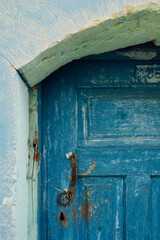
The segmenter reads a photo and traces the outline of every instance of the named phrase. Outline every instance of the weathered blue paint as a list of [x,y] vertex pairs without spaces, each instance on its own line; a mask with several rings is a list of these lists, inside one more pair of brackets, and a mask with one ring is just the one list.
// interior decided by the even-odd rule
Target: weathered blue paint
[[79,200],[78,215],[79,215],[78,219],[77,238],[78,240],[83,239],[103,239],[101,240],[109,239],[107,240],[115,239],[124,240],[124,234],[123,221],[124,213],[123,203],[124,195],[124,181],[123,177],[107,177],[103,178],[99,177],[92,177],[90,178],[83,178],[79,180],[78,192]]
[[[47,78],[42,85],[42,106],[41,113],[42,119],[41,123],[42,159],[41,191],[42,203],[40,232],[41,230],[41,239],[80,239],[124,239],[157,240],[160,236],[159,229],[160,217],[158,202],[160,198],[159,188],[160,162],[160,137],[159,124],[160,86],[159,77],[160,65],[155,61],[144,61],[86,60],[81,60],[64,67]],[[78,180],[75,197],[71,205],[65,208],[58,204],[57,199],[60,192],[69,187],[71,175],[71,162],[65,157],[68,151],[77,152],[78,172]],[[68,217],[60,221],[61,212]]]
[[[160,132],[159,116],[160,112],[159,108],[160,104],[160,99],[159,97],[160,93],[159,89],[152,88],[148,89],[131,88],[126,91],[126,88],[99,89],[95,89],[78,89],[78,98],[79,102],[78,117],[78,146],[85,147],[91,147],[132,146],[159,146],[160,142],[159,138]],[[141,119],[137,120],[137,115]],[[117,78],[115,73],[115,82]],[[146,99],[148,95],[150,99]]]
[[[47,111],[48,118],[42,120],[42,134],[41,141],[47,143],[47,145],[43,145],[42,152],[42,161],[41,166],[44,166],[41,169],[43,173],[41,176],[42,190],[42,194],[43,196],[41,204],[41,218],[42,216],[41,235],[42,239],[48,238],[49,239],[71,239],[75,236],[77,218],[76,211],[77,206],[75,200],[72,202],[71,207],[65,209],[58,205],[57,198],[61,190],[69,187],[70,179],[68,178],[71,173],[71,164],[70,160],[66,160],[65,154],[66,154],[70,148],[70,151],[75,152],[76,147],[77,143],[76,136],[76,95],[75,88],[76,90],[75,82],[73,82],[72,68],[68,69],[70,70],[64,68],[65,74],[68,80],[67,83],[63,76],[61,80],[57,75],[59,81],[55,81],[54,89],[56,94],[48,90],[50,79],[46,80],[46,85],[42,90],[43,94],[42,101],[42,116],[44,116]],[[64,211],[69,217],[62,224],[59,219],[60,212]],[[53,106],[45,104],[52,99]],[[48,188],[48,179],[52,187],[53,191]],[[53,168],[53,163],[52,159],[55,159],[55,163]],[[50,137],[50,131],[54,134]],[[44,200],[46,199],[51,199],[48,201]],[[51,226],[49,231],[48,226]],[[52,156],[50,159],[50,152]],[[52,171],[48,171],[49,168]]]

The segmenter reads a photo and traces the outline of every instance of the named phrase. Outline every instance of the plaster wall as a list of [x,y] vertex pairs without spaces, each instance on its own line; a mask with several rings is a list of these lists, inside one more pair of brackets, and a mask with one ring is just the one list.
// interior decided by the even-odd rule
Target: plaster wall
[[0,240],[7,240],[14,239],[18,240],[27,239],[27,230],[28,208],[28,188],[26,178],[28,151],[27,143],[28,139],[28,88],[21,79],[15,69],[0,55],[0,134],[1,132],[0,139]]
[[75,0],[26,0],[18,1],[20,0],[0,0],[0,53],[4,55],[14,66],[15,68],[19,68],[32,60],[43,51],[60,42],[71,34],[77,33],[82,29],[87,28],[92,25],[109,19],[114,19],[119,16],[126,15],[134,9],[136,11],[148,8],[148,6],[154,3],[158,6],[160,2],[159,0],[87,0],[83,1]]
[[74,34],[70,35],[60,42],[54,44],[31,61],[20,68],[19,71],[21,75],[28,85],[32,87],[33,86],[41,81],[54,71],[71,61],[77,59],[90,55],[94,54],[98,54],[115,50],[120,48],[124,48],[129,46],[141,44],[149,41],[153,41],[156,45],[160,45],[160,9],[159,5],[150,4],[145,8],[135,8],[128,10],[128,14],[113,19],[101,21],[97,21],[87,28],[81,30]]

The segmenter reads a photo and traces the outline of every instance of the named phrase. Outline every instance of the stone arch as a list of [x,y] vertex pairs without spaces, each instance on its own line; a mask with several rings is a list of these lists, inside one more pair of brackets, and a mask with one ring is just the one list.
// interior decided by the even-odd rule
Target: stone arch
[[76,33],[68,36],[61,42],[55,42],[53,45],[43,52],[30,62],[19,69],[18,70],[22,77],[27,83],[31,87],[40,82],[57,69],[73,60],[77,59],[93,54],[99,54],[105,52],[112,51],[117,49],[140,44],[145,43],[149,41],[153,41],[157,46],[160,45],[160,10],[159,6],[154,4],[150,4],[147,8],[141,10],[137,10],[133,9],[125,15],[111,19],[103,21],[95,21],[93,25],[87,28],[83,29]]

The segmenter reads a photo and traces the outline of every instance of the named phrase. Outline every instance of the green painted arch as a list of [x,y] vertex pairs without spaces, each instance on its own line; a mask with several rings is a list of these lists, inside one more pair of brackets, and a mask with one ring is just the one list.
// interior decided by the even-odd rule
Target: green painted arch
[[55,42],[53,45],[43,52],[30,62],[19,69],[18,70],[22,77],[28,84],[31,88],[35,85],[40,82],[53,72],[73,60],[82,58],[83,57],[94,54],[98,54],[123,48],[148,42],[149,41],[153,41],[158,47],[160,44],[160,6],[155,4],[150,4],[144,9],[135,9],[133,8],[128,11],[126,15],[118,16],[112,19],[107,20],[103,21],[95,21],[93,25],[87,28],[83,29],[76,33],[70,35],[66,37],[63,41],[59,42]]

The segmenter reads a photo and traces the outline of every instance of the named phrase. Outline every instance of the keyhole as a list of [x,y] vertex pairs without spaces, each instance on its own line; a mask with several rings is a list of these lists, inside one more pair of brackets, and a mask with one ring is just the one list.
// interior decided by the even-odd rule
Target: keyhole
[[60,215],[60,221],[64,221],[65,217],[63,212],[61,212]]
[[66,213],[62,212],[61,212],[59,217],[60,221],[63,225],[66,225],[67,223],[67,217]]

